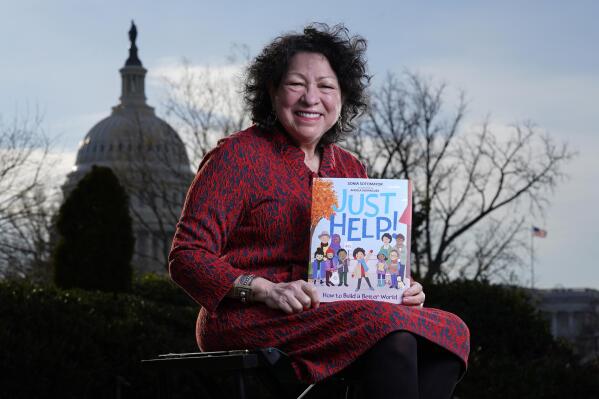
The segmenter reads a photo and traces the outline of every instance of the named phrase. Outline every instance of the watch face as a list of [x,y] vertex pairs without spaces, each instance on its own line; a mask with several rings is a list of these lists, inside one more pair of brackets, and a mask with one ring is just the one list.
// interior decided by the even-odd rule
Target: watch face
[[248,302],[250,297],[251,297],[251,293],[252,291],[250,287],[244,286],[240,286],[239,288],[238,286],[239,296],[242,302]]

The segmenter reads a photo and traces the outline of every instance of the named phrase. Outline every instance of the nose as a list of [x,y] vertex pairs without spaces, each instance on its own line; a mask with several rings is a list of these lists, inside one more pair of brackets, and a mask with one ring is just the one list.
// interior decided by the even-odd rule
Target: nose
[[303,96],[303,100],[306,104],[307,105],[314,105],[319,103],[319,96],[318,89],[316,85],[310,84],[306,86],[306,89]]

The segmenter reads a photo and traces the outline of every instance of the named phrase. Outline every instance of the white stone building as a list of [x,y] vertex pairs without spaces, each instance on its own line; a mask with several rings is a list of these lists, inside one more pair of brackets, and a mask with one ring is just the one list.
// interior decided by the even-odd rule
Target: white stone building
[[193,178],[184,144],[175,130],[164,121],[156,116],[153,108],[147,105],[145,94],[145,76],[147,71],[139,60],[135,43],[137,31],[133,22],[129,34],[131,44],[129,56],[120,72],[122,81],[120,103],[112,108],[111,114],[92,127],[80,144],[75,164],[63,187],[65,198],[77,183],[94,165],[110,167],[116,174],[129,195],[134,234],[136,239],[133,263],[137,272],[166,272],[166,258],[187,189]]
[[587,288],[583,289],[561,288],[554,289],[540,289],[532,290],[532,295],[536,299],[538,308],[549,322],[552,335],[556,338],[563,338],[570,342],[583,361],[599,358],[599,291]]

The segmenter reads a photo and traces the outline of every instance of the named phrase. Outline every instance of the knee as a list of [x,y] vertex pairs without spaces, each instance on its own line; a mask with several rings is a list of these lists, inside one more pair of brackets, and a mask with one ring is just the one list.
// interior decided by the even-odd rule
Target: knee
[[397,365],[395,366],[404,365],[413,365],[417,358],[417,338],[411,333],[403,331],[397,331],[391,333],[383,338],[377,345],[380,351],[384,353],[390,363]]

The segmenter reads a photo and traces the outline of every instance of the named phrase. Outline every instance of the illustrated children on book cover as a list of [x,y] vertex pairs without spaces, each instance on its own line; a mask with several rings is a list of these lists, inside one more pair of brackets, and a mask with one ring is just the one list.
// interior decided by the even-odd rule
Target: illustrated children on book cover
[[313,182],[312,197],[310,256],[308,281],[315,285],[323,303],[341,300],[377,300],[395,303],[401,303],[403,292],[410,284],[409,261],[409,243],[411,223],[411,186],[408,180],[378,179],[315,178]]

